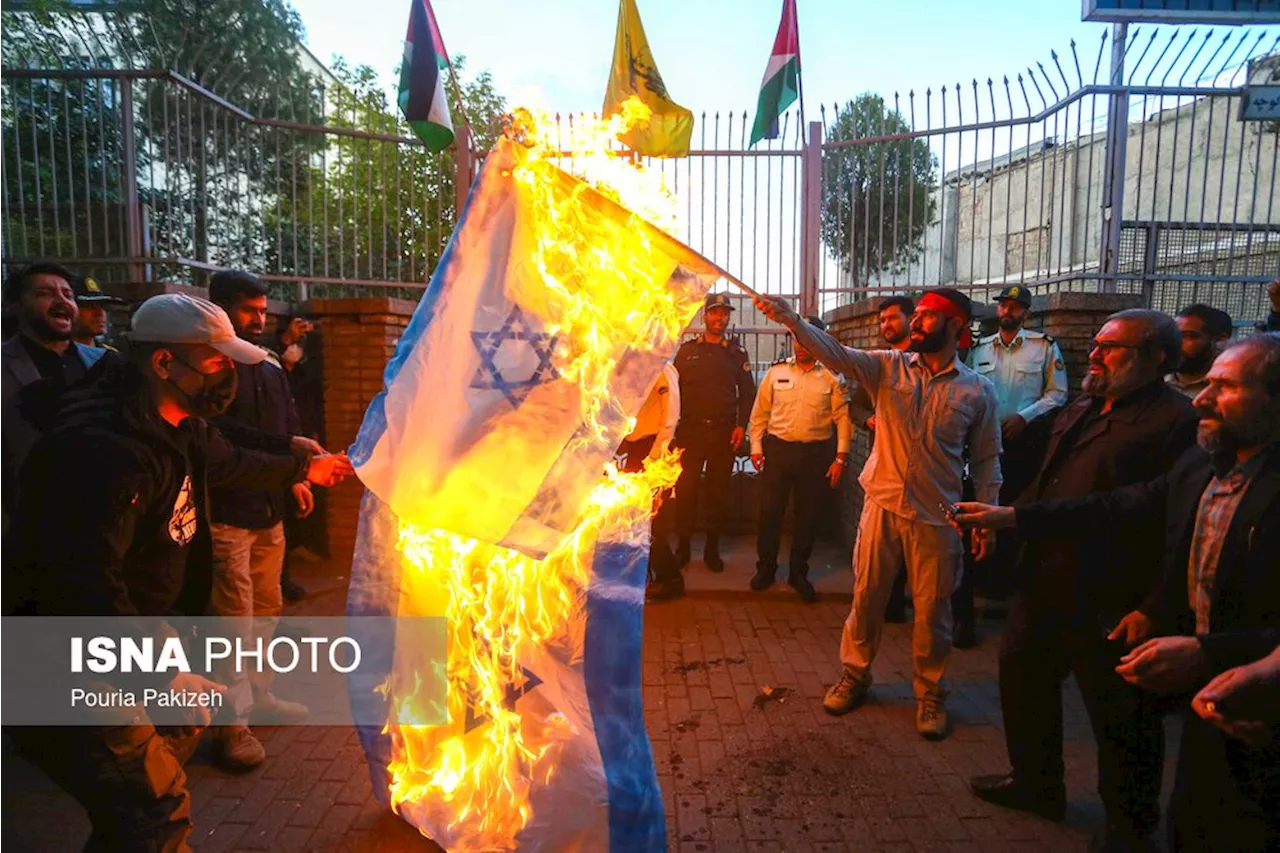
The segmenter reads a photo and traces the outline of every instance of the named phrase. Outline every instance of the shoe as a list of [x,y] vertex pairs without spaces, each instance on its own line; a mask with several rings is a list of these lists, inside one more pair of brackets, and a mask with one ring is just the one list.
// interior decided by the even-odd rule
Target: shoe
[[215,761],[225,769],[236,771],[246,771],[259,765],[265,760],[266,754],[263,746],[246,725],[232,725],[215,730]]
[[870,685],[869,676],[864,682],[846,671],[838,682],[827,690],[823,703],[824,709],[829,713],[837,716],[845,714],[855,709],[864,701]]
[[905,605],[897,607],[890,605],[886,611],[885,620],[886,623],[902,624],[908,622]]
[[956,622],[953,629],[952,644],[954,648],[963,650],[972,648],[977,645],[977,638],[975,628],[972,622]]
[[677,574],[669,578],[655,579],[649,583],[646,589],[646,602],[657,602],[673,600],[682,597],[685,592],[685,588],[682,576]]
[[759,592],[766,590],[773,585],[775,578],[775,570],[758,567],[756,572],[749,584],[751,590]]
[[806,603],[811,603],[815,602],[817,597],[815,589],[805,576],[790,578],[788,582],[791,587],[795,589],[802,601]]
[[306,598],[307,590],[287,576],[282,578],[281,584],[282,594],[285,600],[292,602],[297,602]]
[[691,559],[691,546],[689,540],[683,538],[679,540],[675,556],[677,567],[682,569],[688,565]]
[[927,740],[935,741],[945,738],[948,732],[948,717],[944,702],[941,698],[929,697],[917,700],[916,727],[919,734]]
[[1136,831],[1131,828],[1108,824],[1105,828],[1097,832],[1090,840],[1088,850],[1092,853],[1154,853],[1159,849],[1152,839],[1150,834]]
[[289,550],[289,558],[303,562],[323,562],[325,558],[314,552],[306,546],[299,546]]
[[303,704],[279,699],[272,694],[266,693],[263,697],[256,699],[251,714],[251,722],[258,725],[285,725],[298,723],[306,719],[309,714],[308,708]]
[[1065,818],[1066,805],[1064,789],[1040,789],[1019,781],[1012,774],[976,776],[970,782],[971,791],[979,798],[994,805],[1029,812],[1050,820],[1060,821]]

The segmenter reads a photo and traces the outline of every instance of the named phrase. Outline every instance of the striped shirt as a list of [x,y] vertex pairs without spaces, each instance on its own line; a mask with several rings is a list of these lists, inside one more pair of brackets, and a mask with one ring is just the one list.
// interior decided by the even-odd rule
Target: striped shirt
[[1214,475],[1203,493],[1199,503],[1189,556],[1188,573],[1189,604],[1195,615],[1197,635],[1210,632],[1211,597],[1218,571],[1221,552],[1233,518],[1253,478],[1262,466],[1266,451],[1256,454],[1242,465],[1238,465],[1222,476]]

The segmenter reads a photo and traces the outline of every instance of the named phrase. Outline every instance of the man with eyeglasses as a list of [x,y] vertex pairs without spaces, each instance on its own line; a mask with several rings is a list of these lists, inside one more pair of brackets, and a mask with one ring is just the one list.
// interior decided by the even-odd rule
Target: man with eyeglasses
[[[1123,535],[1052,539],[1029,542],[1015,575],[1018,583],[1000,653],[1001,702],[1011,773],[973,779],[974,794],[987,801],[1061,820],[1065,809],[1061,685],[1069,671],[1075,673],[1097,741],[1100,795],[1106,809],[1107,827],[1102,850],[1141,849],[1158,824],[1163,735],[1160,710],[1147,695],[1125,682],[1113,671],[1122,654],[1145,638],[1145,627],[1129,617],[1159,578],[1162,530],[1158,523],[1126,529]],[[1112,314],[1095,336],[1081,395],[1057,413],[1036,476],[1015,505],[1078,497],[1152,479],[1170,468],[1195,439],[1197,420],[1189,400],[1162,380],[1180,359],[1181,337],[1173,318],[1155,311],[1132,309]]]

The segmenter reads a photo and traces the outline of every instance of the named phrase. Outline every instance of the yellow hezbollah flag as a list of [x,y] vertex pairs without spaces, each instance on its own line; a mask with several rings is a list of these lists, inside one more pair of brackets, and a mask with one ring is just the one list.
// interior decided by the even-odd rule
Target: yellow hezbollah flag
[[612,66],[602,113],[606,116],[622,112],[622,103],[634,96],[652,111],[647,123],[641,122],[621,137],[623,142],[642,155],[658,157],[688,156],[693,125],[693,113],[674,102],[669,95],[648,44],[635,0],[621,0]]

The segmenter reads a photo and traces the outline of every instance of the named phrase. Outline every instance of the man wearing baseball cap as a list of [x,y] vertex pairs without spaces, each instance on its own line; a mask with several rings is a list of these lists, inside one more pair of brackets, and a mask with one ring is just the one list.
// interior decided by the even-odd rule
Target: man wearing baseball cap
[[[22,500],[15,528],[21,536],[17,577],[6,571],[7,599],[20,598],[20,611],[36,615],[146,617],[205,614],[213,578],[207,496],[209,485],[230,484],[277,490],[304,479],[328,486],[352,472],[346,456],[281,455],[233,448],[205,419],[222,412],[236,391],[235,364],[262,360],[263,351],[237,338],[226,313],[208,301],[178,294],[163,294],[145,301],[134,315],[128,359],[107,365],[98,381],[68,394],[55,420],[34,447],[21,473]],[[95,850],[182,850],[192,830],[191,801],[181,763],[194,747],[199,730],[210,724],[209,707],[191,707],[185,728],[160,731],[134,706],[113,726],[12,729],[20,750],[78,800],[90,814]],[[179,673],[169,683],[170,690],[203,692],[222,688],[195,673]],[[83,471],[93,469],[98,476],[84,479]]]
[[112,350],[116,348],[104,344],[101,339],[106,335],[108,326],[107,315],[107,306],[128,304],[122,299],[106,294],[92,276],[81,276],[72,282],[78,311],[73,330],[73,341],[87,347],[96,347]]

